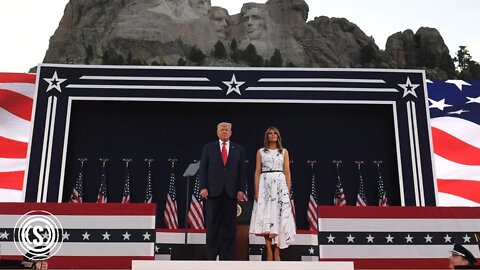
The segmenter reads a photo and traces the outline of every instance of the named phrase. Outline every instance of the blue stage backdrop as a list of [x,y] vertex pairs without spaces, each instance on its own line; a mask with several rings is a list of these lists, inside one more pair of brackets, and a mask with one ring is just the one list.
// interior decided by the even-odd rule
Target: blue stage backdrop
[[[232,140],[245,146],[247,158],[249,197],[253,199],[253,175],[256,150],[261,147],[265,130],[270,126],[278,127],[293,162],[291,166],[298,228],[307,228],[306,213],[313,172],[315,176],[319,205],[332,205],[338,174],[332,160],[341,160],[340,173],[348,204],[355,205],[359,181],[355,160],[363,160],[362,172],[368,205],[378,205],[377,186],[378,175],[374,160],[382,160],[381,172],[390,205],[436,205],[436,189],[432,167],[432,157],[425,92],[425,79],[423,71],[407,70],[288,69],[215,68],[155,68],[55,65],[40,65],[39,70],[38,94],[35,104],[34,126],[27,181],[26,201],[68,201],[80,169],[78,158],[88,158],[84,170],[84,202],[95,202],[100,184],[101,168],[100,158],[110,158],[106,165],[108,202],[121,202],[124,187],[125,173],[124,158],[130,158],[130,181],[132,202],[144,202],[147,177],[147,158],[156,159],[152,164],[153,201],[158,203],[157,209],[160,216],[164,208],[171,170],[170,157],[179,159],[174,168],[180,228],[184,226],[186,192],[186,179],[181,176],[188,165],[199,158],[203,144],[216,140],[216,126],[218,122],[227,121],[233,124]],[[307,160],[317,160],[312,172]],[[158,218],[158,226],[163,227],[163,218]],[[192,177],[189,194],[194,186]]]

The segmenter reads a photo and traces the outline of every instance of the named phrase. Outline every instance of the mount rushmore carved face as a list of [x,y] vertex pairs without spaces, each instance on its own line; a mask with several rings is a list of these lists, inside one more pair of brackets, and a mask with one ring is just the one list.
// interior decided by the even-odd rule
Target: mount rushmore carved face
[[226,10],[222,8],[218,7],[212,7],[210,11],[210,18],[212,22],[216,33],[218,38],[224,39],[227,37],[227,33],[228,19],[229,16]]
[[243,16],[244,23],[246,24],[246,28],[247,36],[252,40],[258,39],[263,36],[266,30],[266,25],[264,17],[264,13],[263,10],[257,7],[253,7],[249,9],[248,9]]
[[211,7],[211,0],[188,0],[188,2],[190,6],[197,14],[202,15],[208,15],[208,13]]

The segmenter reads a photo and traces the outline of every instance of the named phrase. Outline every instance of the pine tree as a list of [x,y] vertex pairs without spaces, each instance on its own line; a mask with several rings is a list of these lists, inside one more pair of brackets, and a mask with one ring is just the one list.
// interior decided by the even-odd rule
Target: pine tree
[[283,60],[279,49],[275,49],[274,53],[273,54],[270,59],[269,64],[269,66],[274,67],[281,67],[283,64]]
[[221,41],[217,41],[217,42],[214,47],[214,51],[213,54],[215,58],[220,59],[225,59],[227,57],[227,53],[225,47]]

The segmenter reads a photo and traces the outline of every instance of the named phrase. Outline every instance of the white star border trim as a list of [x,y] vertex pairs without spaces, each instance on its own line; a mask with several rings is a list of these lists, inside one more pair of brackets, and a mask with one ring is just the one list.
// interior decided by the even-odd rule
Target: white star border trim
[[246,81],[237,81],[235,74],[232,74],[232,77],[230,81],[222,81],[224,84],[228,86],[228,88],[226,94],[227,95],[228,95],[233,92],[238,93],[236,94],[241,95],[240,88],[245,82]]
[[52,77],[53,78],[42,78],[49,84],[46,90],[46,92],[48,92],[53,89],[55,89],[59,91],[60,92],[62,92],[61,86],[60,85],[68,79],[62,79],[58,78],[57,72],[55,71]]

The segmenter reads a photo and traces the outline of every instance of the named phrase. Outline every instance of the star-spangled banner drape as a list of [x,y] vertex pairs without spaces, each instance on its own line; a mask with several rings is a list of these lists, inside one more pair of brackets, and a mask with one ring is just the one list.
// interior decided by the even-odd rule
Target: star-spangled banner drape
[[145,197],[144,202],[147,203],[151,203],[152,201],[152,171],[150,165],[148,168],[147,181],[145,193]]
[[197,229],[205,229],[204,210],[203,198],[200,196],[199,181],[199,175],[197,174],[195,178],[195,182],[188,213],[188,223],[190,227],[190,228]]
[[337,180],[334,197],[333,204],[333,205],[338,206],[345,206],[346,204],[346,199],[340,176],[341,175],[337,175]]
[[378,170],[377,190],[378,200],[378,206],[384,207],[389,205],[387,195],[384,187],[384,183],[380,169],[379,167]]
[[367,206],[368,204],[364,188],[364,180],[361,171],[360,167],[358,170],[359,178],[359,185],[356,202],[356,206]]
[[166,227],[170,229],[178,229],[178,210],[176,197],[175,176],[173,169],[170,175],[169,186],[164,213],[164,222]]

